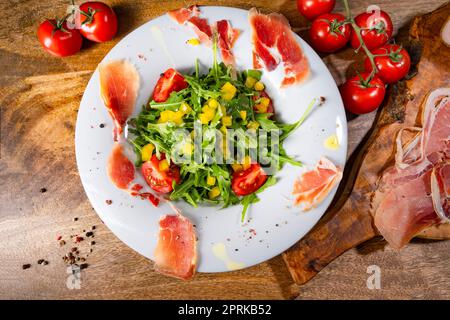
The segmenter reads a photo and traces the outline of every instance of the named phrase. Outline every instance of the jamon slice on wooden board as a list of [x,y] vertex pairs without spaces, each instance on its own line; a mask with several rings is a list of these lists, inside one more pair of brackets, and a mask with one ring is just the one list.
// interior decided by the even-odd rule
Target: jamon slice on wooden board
[[[388,165],[392,164],[395,150],[394,146],[396,133],[402,128],[414,126],[419,122],[421,105],[429,92],[440,87],[450,86],[450,49],[443,42],[441,36],[441,30],[448,18],[450,10],[450,3],[447,4],[428,14],[414,18],[410,29],[408,49],[413,59],[417,63],[415,67],[416,75],[391,87],[388,99],[382,109],[378,114],[371,132],[364,145],[358,150],[353,163],[344,174],[348,179],[341,188],[340,196],[336,200],[328,212],[321,220],[303,239],[282,255],[294,280],[298,284],[303,284],[313,277],[330,262],[347,250],[378,235],[370,211],[371,198],[376,186],[379,176]],[[417,236],[436,239],[450,239],[450,224],[442,224],[427,229]]]

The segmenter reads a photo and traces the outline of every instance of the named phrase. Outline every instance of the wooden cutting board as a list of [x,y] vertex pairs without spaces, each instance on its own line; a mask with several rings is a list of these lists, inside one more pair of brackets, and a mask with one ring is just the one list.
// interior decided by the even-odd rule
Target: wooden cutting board
[[[335,200],[327,213],[311,232],[285,253],[283,257],[296,284],[303,284],[313,277],[323,268],[334,259],[347,250],[378,235],[378,232],[373,224],[373,219],[369,211],[371,196],[376,189],[376,184],[381,172],[393,161],[395,136],[401,128],[418,125],[420,107],[427,94],[434,89],[445,86],[450,86],[450,50],[441,39],[441,29],[449,18],[450,12],[450,2],[430,13],[413,19],[406,41],[397,42],[403,43],[410,53],[413,63],[410,73],[410,79],[402,81],[390,88],[386,102],[377,115],[375,123],[365,142],[354,154],[351,168],[347,167],[344,173],[344,179],[338,192],[339,196]],[[450,239],[450,224],[441,225],[427,229],[418,236],[435,239]]]

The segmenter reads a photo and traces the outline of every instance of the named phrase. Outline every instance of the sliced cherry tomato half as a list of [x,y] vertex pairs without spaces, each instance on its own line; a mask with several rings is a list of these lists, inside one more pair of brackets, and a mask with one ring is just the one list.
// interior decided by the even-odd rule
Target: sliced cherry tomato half
[[156,155],[152,156],[151,160],[145,162],[142,166],[142,173],[147,184],[154,190],[161,193],[170,193],[173,189],[172,184],[174,180],[178,185],[181,181],[179,167],[172,162],[168,169],[165,171],[161,171],[159,167],[160,162],[165,159],[164,153],[159,160]]
[[157,83],[154,90],[153,97],[154,102],[163,102],[167,100],[172,92],[176,92],[186,88],[188,85],[183,76],[174,69],[170,68],[163,73]]
[[232,179],[231,186],[234,193],[239,196],[244,196],[252,193],[256,191],[265,183],[267,179],[267,175],[259,164],[256,163],[251,165],[247,170],[239,171],[234,173]]

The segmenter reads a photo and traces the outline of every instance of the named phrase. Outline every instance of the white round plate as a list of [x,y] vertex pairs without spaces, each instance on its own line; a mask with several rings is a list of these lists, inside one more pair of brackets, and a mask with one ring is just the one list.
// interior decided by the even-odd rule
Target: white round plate
[[[326,156],[342,169],[345,163],[347,148],[347,129],[344,109],[336,84],[323,62],[307,43],[297,37],[309,61],[312,73],[305,83],[280,90],[282,66],[273,72],[264,72],[263,77],[268,93],[273,99],[278,120],[289,124],[299,119],[310,102],[315,98],[322,96],[326,98],[325,104],[315,109],[300,128],[284,142],[287,153],[294,156],[306,165],[300,168],[287,165],[277,174],[278,182],[259,195],[261,201],[251,206],[247,216],[248,222],[242,226],[240,222],[241,205],[223,209],[205,206],[196,209],[182,202],[175,203],[195,225],[198,238],[198,272],[222,272],[251,266],[267,260],[283,252],[299,240],[316,224],[327,208],[336,192],[336,187],[317,208],[304,213],[297,207],[292,206],[292,191],[294,180],[305,170],[314,166],[321,156]],[[107,160],[113,145],[112,133],[113,123],[100,97],[98,69],[89,81],[82,99],[77,119],[75,140],[77,162],[81,179],[88,197],[99,216],[118,238],[130,247],[151,260],[157,241],[159,227],[158,223],[160,215],[173,213],[172,209],[165,203],[156,208],[147,201],[132,197],[112,184],[106,173]],[[191,46],[185,41],[196,37],[190,27],[178,25],[165,15],[150,21],[133,31],[118,43],[106,56],[102,62],[114,59],[127,59],[135,65],[141,77],[141,84],[137,103],[134,114],[138,114],[149,98],[160,74],[170,67],[183,71],[192,71],[197,57],[204,69],[212,64],[212,50],[204,46]],[[202,17],[208,18],[210,23],[223,19],[229,19],[233,27],[242,30],[233,50],[239,70],[252,68],[251,32],[248,21],[248,11],[229,7],[201,7]],[[327,149],[324,145],[325,139],[335,133],[341,145],[337,150]],[[113,200],[111,205],[106,204],[105,200]],[[104,129],[98,126],[106,123]]]

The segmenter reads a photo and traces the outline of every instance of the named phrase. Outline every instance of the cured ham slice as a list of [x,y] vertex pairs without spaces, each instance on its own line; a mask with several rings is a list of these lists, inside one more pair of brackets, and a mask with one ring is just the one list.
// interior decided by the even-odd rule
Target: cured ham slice
[[135,168],[132,162],[123,154],[123,150],[121,145],[117,141],[114,145],[111,153],[108,160],[107,173],[112,182],[120,189],[127,189],[128,185],[134,180],[135,174]]
[[196,5],[188,7],[170,11],[168,13],[169,16],[179,24],[184,24],[186,23],[191,26],[193,30],[199,38],[200,42],[207,45],[211,45],[212,42],[213,30],[209,24],[207,19],[201,18],[199,17],[200,11]]
[[373,197],[371,203],[375,226],[393,248],[401,248],[406,244],[417,234],[432,225],[445,221],[450,221],[450,131],[450,88],[437,89],[429,95],[422,109],[422,128],[412,128],[418,133],[404,149],[399,134],[397,145],[396,163],[385,170],[378,183],[378,188]]
[[174,20],[179,24],[183,24],[187,21],[193,16],[198,16],[200,12],[197,6],[193,5],[186,8],[182,8],[174,10],[169,11],[167,14]]
[[212,43],[213,30],[209,24],[207,19],[196,17],[198,16],[192,16],[187,22],[192,28],[198,37],[201,43],[208,45],[211,45]]
[[119,135],[123,132],[123,127],[133,111],[135,106],[139,87],[139,75],[135,67],[129,62],[125,60],[115,60],[99,65],[100,83],[100,88],[101,96],[107,109],[113,120],[115,127],[113,134],[115,142],[117,141]]
[[234,56],[231,51],[240,33],[239,29],[233,29],[229,21],[227,20],[221,20],[216,22],[216,26],[218,37],[218,44],[221,54],[223,62],[227,65],[235,65],[235,60]]
[[431,196],[430,179],[431,170],[429,170],[417,178],[410,179],[402,184],[401,187],[392,188],[383,193],[383,198],[377,209],[375,216],[375,225],[379,231],[390,244],[394,248],[401,248],[412,238],[419,232],[427,227],[439,222],[438,217],[434,211]]
[[155,259],[155,267],[157,271],[167,275],[186,280],[190,279],[195,275],[197,258],[196,247],[196,238],[192,223],[186,218],[179,214],[174,215],[165,215],[161,217],[159,222],[160,228],[157,246],[154,253]]
[[295,196],[294,205],[302,205],[305,211],[312,209],[322,202],[333,188],[339,183],[342,178],[342,171],[326,158],[322,157],[314,169],[303,173],[299,179],[294,182],[293,195]]
[[280,14],[274,13],[267,15],[260,14],[255,8],[250,9],[249,19],[253,33],[252,37],[253,53],[253,60],[254,68],[260,68],[264,65],[267,70],[271,71],[275,69],[281,61],[283,61],[285,77],[282,81],[281,87],[286,87],[294,84],[303,82],[309,75],[310,71],[308,61],[294,35],[286,18]]

